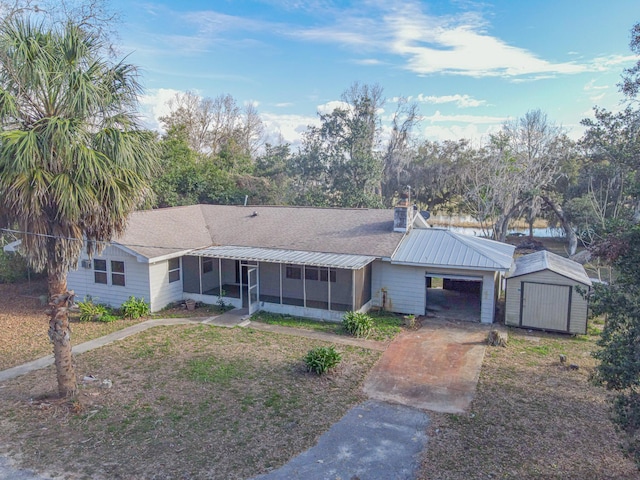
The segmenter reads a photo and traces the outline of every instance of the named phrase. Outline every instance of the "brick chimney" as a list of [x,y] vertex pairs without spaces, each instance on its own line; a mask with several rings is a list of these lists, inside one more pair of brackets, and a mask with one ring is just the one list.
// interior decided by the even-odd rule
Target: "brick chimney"
[[394,232],[406,233],[411,227],[413,222],[413,208],[409,201],[407,195],[402,195],[401,199],[396,205],[394,211],[394,224],[393,228]]

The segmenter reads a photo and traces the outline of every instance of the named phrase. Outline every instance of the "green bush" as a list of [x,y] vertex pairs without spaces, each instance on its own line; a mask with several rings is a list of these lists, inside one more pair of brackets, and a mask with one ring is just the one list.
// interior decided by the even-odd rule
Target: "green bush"
[[318,347],[309,351],[305,357],[304,360],[308,371],[313,372],[320,375],[337,366],[342,358],[340,353],[336,351],[332,345],[328,347]]
[[343,324],[348,333],[356,337],[365,337],[370,333],[373,327],[373,321],[370,316],[364,313],[349,311],[343,317]]
[[123,317],[131,319],[137,319],[144,316],[148,316],[150,312],[149,304],[145,302],[143,298],[138,299],[132,296],[122,304],[121,309]]
[[15,253],[7,253],[2,250],[2,246],[0,243],[0,283],[14,283],[26,280],[29,276],[29,271],[26,262],[23,257]]
[[76,303],[80,312],[80,316],[79,318],[81,322],[94,321],[103,321],[101,318],[109,314],[109,310],[106,306],[94,303],[91,298],[87,298],[85,301]]

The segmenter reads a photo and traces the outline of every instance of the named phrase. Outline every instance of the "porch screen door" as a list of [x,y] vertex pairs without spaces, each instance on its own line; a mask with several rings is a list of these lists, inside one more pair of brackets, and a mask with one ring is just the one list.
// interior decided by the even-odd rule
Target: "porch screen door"
[[258,286],[257,267],[247,267],[247,275],[248,297],[248,311],[249,315],[251,315],[259,310],[259,297]]

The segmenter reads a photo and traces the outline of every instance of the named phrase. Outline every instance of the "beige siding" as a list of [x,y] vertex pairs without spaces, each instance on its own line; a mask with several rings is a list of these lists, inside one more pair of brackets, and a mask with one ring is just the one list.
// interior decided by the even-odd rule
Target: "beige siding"
[[[521,288],[522,282],[528,282],[555,285],[563,285],[572,287],[571,300],[570,327],[569,333],[585,333],[586,329],[588,308],[588,302],[577,289],[587,290],[587,286],[580,284],[573,280],[548,270],[542,271],[507,279],[507,286],[505,312],[505,323],[508,325],[520,326],[521,296]],[[558,305],[552,308],[567,310],[567,305]]]
[[[117,308],[131,296],[142,298],[146,301],[150,302],[149,275],[148,264],[138,262],[136,257],[116,247],[111,246],[106,248],[102,253],[94,258],[107,260],[108,284],[95,283],[93,263],[89,269],[82,266],[82,260],[88,260],[87,256],[83,253],[78,269],[69,272],[67,279],[69,289],[74,291],[79,302],[89,295],[97,302],[107,304]],[[112,285],[110,275],[110,260],[123,261],[125,268],[125,286]]]

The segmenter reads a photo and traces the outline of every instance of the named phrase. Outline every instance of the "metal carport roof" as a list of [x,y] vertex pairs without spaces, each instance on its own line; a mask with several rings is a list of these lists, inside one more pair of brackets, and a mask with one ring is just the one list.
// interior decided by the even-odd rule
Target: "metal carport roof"
[[391,258],[391,264],[398,264],[490,271],[508,271],[512,265],[515,246],[482,238],[456,233],[449,230],[437,228],[428,228],[426,229],[414,229],[407,234]]

